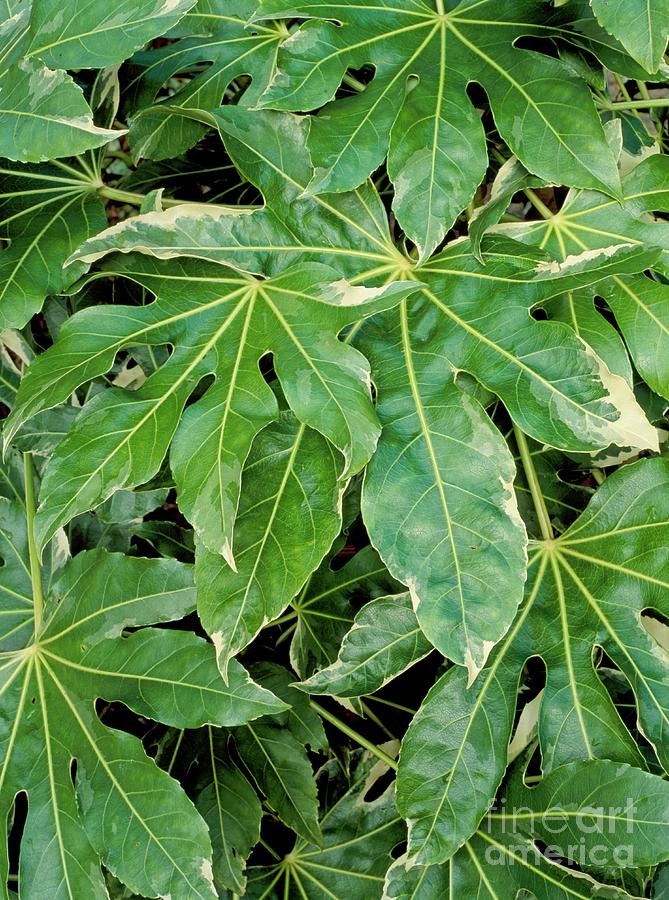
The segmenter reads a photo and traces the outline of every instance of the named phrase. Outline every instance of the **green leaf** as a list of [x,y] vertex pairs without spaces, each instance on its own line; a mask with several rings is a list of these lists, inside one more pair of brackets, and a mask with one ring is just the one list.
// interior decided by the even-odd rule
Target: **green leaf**
[[[120,349],[139,344],[158,346],[169,342],[178,349],[138,390],[112,389],[97,395],[85,407],[72,430],[56,450],[43,483],[37,529],[41,544],[75,515],[99,504],[117,489],[146,482],[158,471],[173,437],[171,460],[183,512],[188,516],[204,546],[234,566],[233,532],[242,468],[255,434],[278,414],[275,398],[259,371],[258,361],[268,351],[274,351],[274,366],[291,407],[301,419],[332,440],[344,455],[344,477],[358,471],[372,454],[380,432],[371,402],[368,364],[359,352],[336,338],[339,331],[350,321],[395,303],[415,286],[408,282],[373,289],[351,285],[330,268],[311,264],[264,282],[214,264],[185,259],[164,264],[141,256],[114,258],[104,271],[127,276],[156,294],[156,301],[143,307],[111,306],[85,309],[66,322],[54,347],[38,359],[19,390],[6,437],[36,412],[64,401],[75,388],[108,370]],[[185,403],[201,379],[211,373],[217,377],[212,387],[182,415]]]
[[217,128],[239,173],[262,192],[266,208],[253,210],[208,210],[179,207],[159,217],[137,217],[123,222],[84,244],[72,258],[91,263],[113,250],[135,250],[168,259],[177,254],[210,260],[259,274],[273,275],[298,262],[328,263],[346,277],[354,274],[396,272],[401,279],[407,272],[407,260],[393,244],[382,200],[370,182],[351,193],[321,197],[303,196],[313,172],[306,147],[307,121],[296,116],[268,111],[253,111],[237,106],[227,106],[212,113],[194,113],[195,120]]
[[284,413],[277,423],[264,430],[255,440],[245,471],[236,526],[235,554],[238,571],[233,571],[219,554],[199,548],[196,563],[196,581],[198,585],[198,609],[203,625],[214,641],[221,670],[225,677],[230,660],[251,642],[262,628],[283,611],[324,557],[341,528],[341,497],[345,485],[337,480],[339,466],[332,447],[315,432],[298,423],[290,413]]
[[617,0],[591,0],[592,9],[602,27],[619,39],[626,49],[643,68],[651,73],[657,71],[663,60],[669,32],[669,3],[665,0]]
[[125,133],[97,126],[81,89],[63,69],[72,68],[100,67],[121,62],[136,49],[175,24],[193,4],[195,0],[122,0],[111,8],[101,3],[89,3],[69,17],[57,0],[34,0],[30,7],[24,6],[0,24],[0,156],[23,162],[39,162],[47,159],[75,155],[99,146]]
[[78,68],[99,68],[123,61],[146,42],[170,29],[194,4],[196,0],[118,0],[111,8],[103,3],[89,3],[77,11],[77,15],[67,16],[58,0],[33,0],[30,17],[29,36],[26,57],[37,57],[50,67],[63,69]]
[[520,191],[528,188],[543,187],[544,183],[542,179],[536,176],[532,176],[516,157],[512,156],[501,165],[490,188],[490,194],[485,203],[475,210],[469,222],[469,234],[472,244],[473,252],[480,261],[484,262],[481,250],[481,242],[484,234],[492,227],[498,224],[506,210],[513,195]]
[[373,759],[356,760],[349,789],[334,796],[321,819],[322,842],[319,846],[299,838],[288,855],[277,865],[249,867],[247,896],[254,898],[281,896],[290,900],[307,897],[322,900],[333,897],[381,897],[384,875],[391,858],[391,851],[404,837],[404,827],[396,812],[392,785],[373,799],[366,798],[383,772],[373,766]]
[[[622,900],[631,896],[620,888],[603,885],[577,870],[570,870],[561,863],[571,861],[582,868],[600,870],[608,864],[617,867],[639,866],[667,858],[666,830],[669,826],[666,781],[637,769],[607,761],[574,762],[556,769],[531,790],[524,786],[517,770],[501,801],[485,818],[476,834],[446,864],[406,868],[407,858],[400,858],[388,870],[384,896],[390,900],[423,900],[455,891],[457,896],[510,897],[526,892],[539,900],[607,898]],[[541,851],[535,842],[540,840],[545,848]]]
[[313,772],[305,747],[286,726],[281,726],[270,719],[251,723],[234,731],[234,738],[238,752],[258,788],[264,796],[268,805],[285,824],[307,841],[321,845],[321,834],[318,822],[318,806]]
[[4,67],[0,57],[0,157],[26,162],[40,162],[51,158],[68,157],[105,144],[125,133],[96,126],[82,91],[65,71],[49,69],[37,59],[26,58]]
[[[470,371],[487,387],[502,397],[515,421],[536,438],[557,447],[586,448],[597,444],[637,442],[654,446],[656,437],[622,378],[611,375],[605,365],[562,324],[535,321],[529,311],[543,298],[602,275],[614,256],[573,258],[561,268],[518,253],[517,245],[489,244],[484,267],[474,260],[466,245],[458,242],[419,270],[425,285],[418,299],[405,301],[363,329],[360,345],[370,362],[379,394],[378,414],[384,431],[366,473],[361,508],[372,541],[393,575],[410,587],[419,622],[427,636],[444,655],[467,667],[473,679],[492,648],[508,628],[521,597],[525,574],[525,536],[513,493],[514,465],[502,439],[478,403],[454,384],[458,369]],[[513,294],[503,293],[503,285],[514,284]],[[588,383],[588,398],[579,392]]]
[[[120,700],[136,712],[182,728],[209,723],[236,725],[283,708],[283,702],[253,682],[237,662],[231,665],[227,687],[219,677],[212,646],[189,632],[144,627],[123,638],[124,629],[177,619],[193,610],[194,596],[191,567],[171,561],[135,559],[93,550],[67,563],[52,586],[45,582],[46,606],[36,588],[22,600],[31,616],[29,627],[13,633],[2,666],[2,767],[0,771],[2,822],[6,823],[17,791],[27,791],[29,808],[19,862],[21,889],[27,894],[46,891],[51,896],[105,897],[100,861],[139,895],[215,897],[211,876],[211,846],[206,826],[177,784],[148,758],[136,737],[103,725],[95,712],[97,699]],[[13,573],[4,565],[0,571],[4,590],[14,590]],[[25,521],[12,530],[23,551],[26,530]],[[3,622],[3,638],[9,638],[13,624]]]
[[259,839],[262,810],[260,802],[254,790],[239,769],[229,762],[221,732],[215,732],[210,726],[207,730],[208,757],[207,761],[210,768],[210,779],[198,793],[194,803],[209,828],[213,849],[213,880],[220,895],[226,889],[243,895],[245,887],[244,863]]
[[405,593],[397,596],[377,598],[363,607],[356,617],[352,628],[345,637],[336,662],[302,682],[298,687],[309,693],[334,695],[340,697],[352,697],[363,696],[374,692],[432,651],[432,646],[422,633],[414,612],[409,594]]
[[[665,275],[669,270],[669,224],[646,215],[650,211],[666,212],[669,208],[669,167],[666,156],[652,155],[641,162],[624,178],[623,187],[625,198],[622,206],[595,192],[571,192],[557,214],[547,220],[518,225],[499,226],[506,232],[521,240],[547,248],[560,260],[571,254],[610,246],[611,240],[625,240],[638,244],[655,245],[663,250],[654,268]],[[625,276],[620,274],[598,285],[596,293],[604,297],[612,310],[636,367],[646,382],[660,395],[669,398],[669,368],[666,361],[669,350],[669,316],[666,312],[668,292],[666,284],[646,275]],[[591,293],[566,299],[573,308],[573,325],[605,359],[608,354],[604,346],[616,341],[603,317],[593,315]],[[619,346],[614,354],[621,369]],[[593,340],[593,330],[599,335]]]
[[59,293],[68,287],[85,269],[80,263],[63,271],[62,264],[85,240],[106,227],[106,216],[89,177],[76,160],[69,163],[35,166],[24,166],[7,162],[0,166],[2,189],[0,196],[0,235],[11,243],[0,254],[0,328],[21,328],[40,309],[46,295]]
[[491,813],[489,818],[502,826],[510,824],[530,837],[551,845],[556,834],[561,834],[560,841],[568,846],[583,846],[587,854],[597,847],[597,858],[585,862],[585,868],[606,866],[637,867],[658,864],[669,855],[667,840],[669,825],[669,784],[662,778],[633,767],[607,761],[597,760],[576,762],[560,766],[544,777],[536,787],[528,791],[520,778],[511,780],[504,810]]
[[665,768],[669,767],[669,744],[667,740],[667,656],[642,624],[641,613],[648,608],[666,616],[669,609],[669,585],[662,576],[668,517],[663,498],[669,475],[667,460],[657,458],[630,465],[606,480],[582,515],[563,535],[551,542],[538,542],[532,555],[525,602],[507,636],[495,648],[486,667],[468,690],[462,669],[451,669],[434,685],[409,728],[401,750],[398,779],[398,806],[410,823],[409,853],[418,863],[444,860],[471,834],[502,779],[506,766],[506,751],[512,728],[520,673],[526,660],[539,656],[547,668],[547,681],[541,702],[538,725],[544,772],[572,760],[603,758],[644,766],[644,761],[601,680],[593,648],[597,644],[620,667],[637,697],[639,726]]
[[393,579],[372,547],[365,547],[343,566],[333,569],[330,565],[340,548],[335,543],[335,548],[309,580],[292,604],[297,616],[297,622],[290,648],[291,664],[300,677],[307,678],[335,661],[342,641],[354,620],[356,600],[366,600],[401,590],[401,585]]
[[[336,249],[358,273],[372,265],[371,274],[405,279],[407,272],[425,283],[411,307],[403,303],[363,338],[360,345],[371,360],[380,400],[379,412],[385,432],[366,478],[364,515],[374,543],[393,575],[414,589],[421,625],[441,651],[476,673],[496,640],[507,630],[520,599],[524,573],[524,536],[511,506],[503,510],[507,498],[511,498],[512,463],[477,402],[466,400],[452,382],[457,370],[467,370],[504,400],[517,423],[536,439],[572,450],[601,449],[611,444],[657,447],[657,437],[623,379],[614,375],[566,326],[533,320],[532,307],[566,290],[598,282],[614,271],[637,271],[653,263],[658,254],[628,245],[575,257],[558,267],[540,254],[521,252],[516,243],[491,242],[484,266],[472,260],[466,244],[455,244],[414,273],[407,260],[400,262],[364,223],[370,216],[351,218],[362,202],[362,192],[299,200],[306,185],[302,136],[294,118],[229,108],[216,115],[229,152],[245,174],[275,205],[246,216],[222,216],[206,224],[186,215],[132,222],[88,243],[79,256],[90,262],[114,246],[162,256],[172,256],[177,239],[180,252],[207,259],[236,258],[239,265],[255,264],[269,272],[286,263],[286,246],[277,225],[278,212],[290,204],[289,218],[298,208],[323,230],[324,254],[334,260]],[[435,567],[426,558],[443,539],[453,502],[445,487],[471,467],[461,455],[438,459],[431,416],[447,390],[453,397],[448,415],[458,416],[458,429],[471,438],[475,423],[490,436],[478,451],[474,474],[489,450],[490,468],[471,489],[505,538],[510,552],[496,550],[495,565],[486,572],[483,585],[476,580],[491,558],[462,530]],[[426,500],[437,503],[444,526],[428,526],[389,460],[404,452],[404,432],[409,426],[417,439],[409,448],[422,467],[421,477],[434,486]],[[456,570],[459,563],[471,571],[472,582],[486,600],[489,583],[499,590],[500,606],[492,620],[485,606],[477,611],[477,601],[465,603]],[[426,546],[414,552],[414,542],[396,537],[398,494]],[[377,249],[356,259],[360,242],[354,240],[353,229]],[[453,626],[473,632],[469,640],[446,639]],[[441,358],[435,380],[422,347]],[[455,598],[444,620],[444,594]],[[413,378],[399,374],[398,365],[412,370]],[[384,234],[375,213],[375,232]],[[456,465],[455,474],[440,469]],[[292,237],[289,253],[298,249]],[[227,249],[234,243],[243,253]],[[394,478],[384,477],[390,467]]]
[[[286,35],[285,29],[268,24],[257,24],[250,28],[246,25],[257,4],[252,0],[200,0],[178,26],[179,39],[163,47],[136,54],[132,61],[132,74],[127,91],[138,111],[131,124],[129,138],[135,158],[165,159],[177,155],[195,144],[205,131],[203,125],[171,114],[170,109],[175,106],[212,111],[220,105],[227,87],[237,77],[251,76],[251,83],[245,90],[240,100],[243,105],[253,106],[274,75],[279,45]],[[173,76],[201,64],[204,59],[208,64],[207,68],[181,86],[177,92],[162,102],[152,106],[164,83]]]
[[297,740],[314,751],[327,750],[327,740],[320,716],[311,706],[308,698],[294,685],[294,677],[290,671],[275,663],[262,662],[252,666],[251,670],[255,680],[286,703],[289,707],[285,712],[273,717],[273,721],[286,725]]
[[[309,143],[316,172],[312,190],[344,191],[359,185],[388,156],[388,171],[395,189],[393,208],[406,234],[418,246],[423,260],[439,245],[453,221],[472,197],[486,170],[485,134],[480,119],[466,95],[467,82],[476,81],[485,87],[500,134],[529,170],[552,181],[605,190],[615,196],[621,192],[615,166],[587,87],[558,60],[514,45],[520,37],[561,34],[564,18],[535,3],[518,0],[502,16],[494,0],[467,0],[461,3],[418,4],[403,0],[392,6],[361,6],[352,2],[329,4],[320,0],[263,0],[256,17],[309,18],[281,47],[275,79],[261,99],[265,106],[296,111],[326,106],[315,119]],[[330,103],[346,71],[373,65],[375,78],[359,95]]]

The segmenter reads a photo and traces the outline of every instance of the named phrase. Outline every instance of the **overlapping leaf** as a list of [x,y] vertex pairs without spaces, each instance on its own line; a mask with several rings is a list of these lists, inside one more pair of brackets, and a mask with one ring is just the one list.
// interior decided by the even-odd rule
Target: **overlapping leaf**
[[214,210],[194,216],[194,209],[177,208],[161,217],[140,216],[123,222],[84,244],[75,258],[91,263],[113,250],[138,250],[163,259],[183,255],[225,264],[258,274],[273,275],[298,262],[328,263],[346,277],[370,272],[406,274],[407,260],[393,243],[383,203],[371,182],[350,193],[314,198],[303,196],[313,172],[306,147],[307,121],[296,116],[265,111],[252,111],[236,106],[227,106],[214,113],[198,113],[195,120],[218,128],[224,138],[226,149],[242,176],[262,191],[266,207],[255,211],[239,210],[240,216]]
[[[172,116],[162,106],[209,110],[219,106],[232,79],[248,76],[252,79],[240,101],[245,105],[253,105],[273,78],[279,45],[287,34],[285,27],[261,23],[249,29],[247,23],[256,8],[255,0],[200,0],[180,22],[177,31],[179,39],[163,47],[136,54],[132,62],[132,73],[126,90],[132,99],[132,106],[141,110],[132,123],[129,137],[135,156],[153,159],[165,159],[177,155],[192,146],[204,132],[203,126],[193,121]],[[174,75],[202,65],[207,62],[206,68],[182,86],[181,90],[156,106],[151,105],[165,82]]]
[[355,608],[352,601],[373,599],[387,593],[401,590],[401,586],[391,577],[376,552],[370,547],[363,548],[345,565],[333,571],[330,564],[340,547],[336,542],[333,551],[305,585],[292,604],[297,620],[290,648],[290,658],[292,666],[301,677],[305,678],[335,662],[343,638],[354,622]]
[[244,863],[260,837],[262,810],[259,799],[243,773],[229,761],[223,734],[208,727],[206,731],[208,753],[207,758],[208,777],[196,796],[196,806],[209,827],[213,850],[213,878],[215,886],[220,893],[229,890],[243,895],[245,888]]
[[[178,252],[201,258],[221,260],[269,272],[286,265],[300,246],[306,258],[318,248],[308,244],[307,235],[317,235],[325,258],[356,273],[353,277],[417,278],[422,283],[417,300],[403,302],[364,332],[360,345],[371,360],[384,433],[366,476],[363,511],[372,541],[394,576],[411,588],[422,627],[436,646],[475,675],[513,618],[524,584],[524,530],[516,515],[512,491],[513,465],[502,441],[480,406],[453,383],[457,370],[467,371],[502,398],[519,426],[537,439],[572,450],[604,448],[610,444],[656,447],[656,437],[626,385],[565,327],[532,319],[532,306],[567,289],[598,282],[611,271],[637,271],[653,263],[657,254],[627,244],[573,259],[561,267],[512,243],[491,243],[485,267],[473,259],[466,244],[457,243],[417,270],[391,246],[379,198],[369,185],[353,193],[301,198],[308,181],[302,131],[292,116],[225,108],[211,118],[220,125],[228,151],[248,179],[263,191],[269,206],[245,216],[194,217],[178,210],[167,217],[141,217],[88,242],[79,256],[90,262],[112,249],[134,249],[163,258]],[[472,535],[472,520],[484,521],[491,537]],[[457,445],[457,454],[436,449],[439,440]],[[499,599],[492,617],[487,602],[491,593]],[[286,224],[295,235],[286,241]],[[443,438],[445,426],[456,436]]]
[[198,586],[198,608],[203,624],[215,643],[220,667],[225,677],[231,659],[249,644],[263,627],[282,613],[320,563],[341,529],[341,498],[345,484],[338,480],[339,461],[333,447],[315,432],[296,421],[291,413],[284,413],[278,422],[264,430],[255,441],[245,471],[236,528],[235,546],[237,570],[233,571],[220,554],[199,547],[196,559],[196,579]]
[[[211,876],[211,846],[206,826],[176,783],[147,757],[137,738],[102,725],[96,713],[96,699],[119,700],[138,713],[182,728],[207,723],[236,725],[283,708],[283,702],[253,682],[238,663],[231,664],[227,687],[220,678],[212,647],[190,632],[143,627],[122,638],[123,629],[180,618],[194,607],[191,568],[172,561],[133,559],[100,551],[80,554],[59,571],[57,579],[50,585],[43,569],[46,606],[27,573],[19,586],[15,573],[20,564],[28,572],[27,555],[2,568],[3,591],[26,605],[26,624],[17,630],[13,618],[3,619],[2,706],[2,766],[0,772],[3,842],[7,841],[7,824],[17,791],[27,791],[29,806],[21,849],[19,877],[23,894],[45,893],[53,897],[107,897],[100,862],[140,895],[216,897]],[[26,529],[18,521],[25,512],[15,500],[11,531],[19,553],[23,552]],[[117,839],[122,821],[126,839]]]
[[65,289],[84,269],[79,265],[63,271],[62,264],[85,240],[103,229],[106,224],[104,211],[90,178],[76,161],[40,166],[24,166],[5,161],[0,167],[0,236],[11,244],[0,252],[0,328],[21,328],[41,307],[45,296]]
[[[533,321],[529,312],[539,296],[560,293],[560,286],[597,276],[580,259],[552,272],[537,259],[520,256],[515,246],[490,245],[485,268],[475,262],[466,245],[457,244],[419,270],[426,285],[419,300],[401,302],[399,316],[390,312],[363,332],[360,345],[371,362],[379,393],[379,417],[384,428],[378,449],[366,472],[362,508],[371,539],[394,576],[409,586],[421,627],[437,648],[476,675],[492,647],[509,626],[521,596],[525,573],[525,529],[518,517],[512,487],[514,466],[505,444],[479,404],[458,387],[454,379],[459,368],[469,372],[502,397],[512,417],[528,434],[557,447],[655,442],[655,438],[621,378],[611,375],[605,365],[561,324]],[[598,399],[584,402],[580,389],[601,379]],[[504,284],[513,284],[513,298],[500,296]]]
[[614,2],[610,0],[591,0],[592,9],[603,27],[618,38],[632,56],[649,72],[657,71],[663,59],[669,32],[669,4],[664,0],[629,0]]
[[[669,167],[666,156],[654,155],[644,160],[626,176],[623,182],[625,200],[622,206],[599,193],[588,191],[570,193],[558,213],[544,221],[498,227],[521,240],[546,248],[558,259],[577,253],[610,245],[613,239],[660,247],[663,252],[653,268],[665,275],[669,272],[669,224],[654,218],[649,213],[669,211]],[[669,338],[668,289],[663,282],[648,275],[617,275],[597,286],[596,293],[604,297],[614,314],[636,367],[646,382],[660,395],[669,398]],[[561,302],[565,319],[605,358],[630,380],[629,364],[625,372],[625,355],[614,329],[593,309],[592,291],[564,297]],[[477,236],[490,213],[495,216],[492,208],[487,215],[482,214],[476,223]],[[504,207],[497,205],[497,218]]]
[[[158,300],[144,307],[112,306],[87,309],[67,321],[55,346],[37,360],[18,393],[9,432],[39,410],[63,402],[76,387],[107,371],[122,347],[173,344],[176,352],[137,390],[112,389],[92,399],[54,455],[43,486],[37,528],[42,543],[74,515],[96,506],[118,488],[145,482],[156,473],[174,436],[171,463],[180,492],[180,504],[207,548],[222,553],[233,567],[233,528],[242,468],[255,434],[277,415],[277,403],[258,366],[260,357],[273,350],[274,365],[288,400],[300,419],[330,438],[344,455],[344,475],[360,470],[373,451],[379,432],[371,402],[368,365],[359,352],[337,340],[338,331],[354,319],[394,303],[414,287],[410,282],[376,289],[352,286],[335,271],[313,263],[263,282],[220,266],[186,259],[163,264],[146,257],[118,257],[105,271],[130,277],[156,294]],[[185,403],[201,379],[209,373],[216,375],[215,384],[181,416]]]
[[[566,19],[548,5],[518,0],[506,5],[502,14],[495,0],[421,3],[405,0],[392,4],[327,3],[322,0],[263,0],[256,17],[300,17],[310,19],[282,45],[275,81],[261,99],[264,106],[292,110],[312,110],[327,104],[313,121],[309,144],[315,170],[310,191],[349,190],[360,183],[388,157],[388,172],[395,188],[393,208],[407,236],[418,245],[422,259],[428,258],[471,197],[486,171],[485,134],[478,115],[465,93],[468,82],[475,81],[485,86],[499,131],[507,143],[531,171],[557,182],[620,193],[614,162],[586,86],[559,61],[514,45],[522,36],[564,36]],[[358,95],[331,102],[346,70],[374,66],[374,79]]]
[[289,708],[281,715],[267,716],[234,730],[234,740],[240,757],[270,807],[282,821],[295,831],[304,841],[321,845],[322,837],[318,819],[317,790],[312,768],[306,749],[326,750],[327,740],[318,715],[310,708],[308,698],[289,685],[292,680],[289,672],[277,665],[261,664],[253,668],[253,673],[258,682],[281,698]]
[[366,800],[366,795],[382,773],[367,759],[358,759],[354,766],[350,787],[345,791],[340,790],[332,797],[320,823],[323,840],[321,848],[299,838],[287,857],[278,864],[249,868],[247,894],[250,898],[265,898],[280,896],[290,900],[294,898],[359,897],[381,898],[384,875],[390,862],[392,849],[404,838],[404,827],[397,815],[394,802],[394,789],[392,785],[374,799]]
[[73,16],[55,0],[33,0],[8,14],[0,24],[0,155],[24,162],[36,162],[80,153],[108,142],[121,133],[94,125],[92,114],[81,89],[63,69],[69,68],[100,67],[121,62],[144,43],[174,25],[193,4],[195,0],[122,0],[111,7],[101,3],[88,3]]
[[377,598],[362,608],[356,617],[352,627],[345,637],[337,660],[331,665],[321,670],[300,685],[301,689],[313,694],[328,694],[340,697],[355,697],[372,693],[429,653],[433,647],[422,633],[412,607],[409,593],[394,596]]
[[532,556],[525,602],[507,636],[498,645],[473,686],[468,689],[463,671],[454,667],[434,685],[406,735],[401,752],[398,785],[398,807],[410,823],[409,854],[417,862],[436,862],[446,859],[474,831],[506,769],[506,750],[513,724],[519,678],[525,661],[535,656],[543,659],[547,672],[538,725],[544,771],[577,759],[606,758],[644,766],[643,758],[598,674],[594,648],[600,647],[624,673],[637,699],[639,726],[665,768],[669,765],[669,746],[667,724],[669,662],[665,652],[642,624],[642,611],[651,610],[666,616],[669,609],[669,582],[666,577],[669,465],[660,458],[634,463],[607,479],[583,514],[559,539],[537,544]]
[[667,856],[667,783],[660,778],[631,767],[605,761],[567,763],[554,770],[533,790],[524,786],[518,769],[504,794],[503,802],[487,816],[474,836],[446,864],[406,869],[407,858],[401,858],[388,869],[384,895],[387,900],[424,900],[447,895],[488,898],[513,897],[526,893],[540,900],[587,900],[592,897],[622,900],[631,896],[624,890],[595,879],[561,863],[576,863],[581,869],[594,870],[597,878],[606,866],[623,868],[657,862]]

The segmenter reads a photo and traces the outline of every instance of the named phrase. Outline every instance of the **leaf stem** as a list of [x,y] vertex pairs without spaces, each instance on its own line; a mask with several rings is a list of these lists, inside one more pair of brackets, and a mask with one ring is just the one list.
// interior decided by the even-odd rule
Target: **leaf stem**
[[554,535],[549,514],[543,496],[526,436],[514,422],[513,429],[521,460],[530,491],[537,516],[541,533],[544,540],[550,541],[554,539]]
[[342,79],[343,83],[355,90],[355,91],[360,92],[364,91],[366,89],[367,85],[348,73],[345,73]]
[[36,640],[41,630],[44,601],[41,578],[40,560],[34,535],[35,501],[34,479],[35,475],[32,454],[24,451],[23,456],[24,465],[25,499],[28,545],[34,609],[34,630]]
[[323,718],[362,747],[366,749],[392,769],[397,771],[397,762],[380,748],[339,719],[319,704],[310,700],[311,707]]
[[[146,195],[139,193],[122,190],[103,184],[97,187],[97,193],[101,198],[123,203],[140,206],[145,199]],[[224,209],[232,211],[236,211],[242,209],[252,209],[259,208],[255,205],[237,205],[233,207],[219,204],[209,203],[202,203],[195,201],[182,200],[170,198],[162,198],[162,205],[166,208],[178,206],[186,204],[218,209]]]
[[369,695],[367,698],[368,701],[373,701],[400,711],[412,715],[412,716],[416,714],[417,710],[383,698],[373,695]]
[[361,708],[365,715],[387,735],[389,739],[394,740],[395,737],[382,721],[369,707],[365,702],[361,700],[360,703]]
[[528,188],[523,191],[534,207],[545,219],[549,219],[553,218],[554,214],[549,208],[532,189]]
[[639,109],[656,108],[669,107],[669,97],[665,98],[653,98],[630,101],[617,102],[611,101],[607,102],[601,101],[596,101],[598,106],[603,109],[610,111],[632,110]]
[[166,770],[170,776],[173,768],[183,739],[185,734],[185,729],[180,729],[176,743],[168,766]]

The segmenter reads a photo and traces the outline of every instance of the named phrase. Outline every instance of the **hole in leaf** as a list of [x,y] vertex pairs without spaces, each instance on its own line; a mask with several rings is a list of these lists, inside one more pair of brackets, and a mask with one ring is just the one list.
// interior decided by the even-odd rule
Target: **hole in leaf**
[[387,789],[394,780],[396,775],[395,770],[388,769],[374,781],[363,797],[363,801],[367,803],[371,803],[383,795]]

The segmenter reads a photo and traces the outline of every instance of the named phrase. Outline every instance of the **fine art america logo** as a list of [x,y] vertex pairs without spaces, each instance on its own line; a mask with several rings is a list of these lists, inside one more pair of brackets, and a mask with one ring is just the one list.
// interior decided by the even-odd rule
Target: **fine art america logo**
[[538,864],[542,857],[557,862],[568,860],[579,866],[613,866],[628,867],[634,865],[634,853],[632,843],[624,838],[633,833],[636,808],[633,798],[628,798],[624,806],[581,806],[571,809],[567,806],[555,805],[539,812],[523,806],[506,808],[504,799],[488,813],[481,826],[484,831],[497,837],[501,834],[508,836],[503,844],[494,839],[488,846],[485,853],[486,862],[491,865]]

